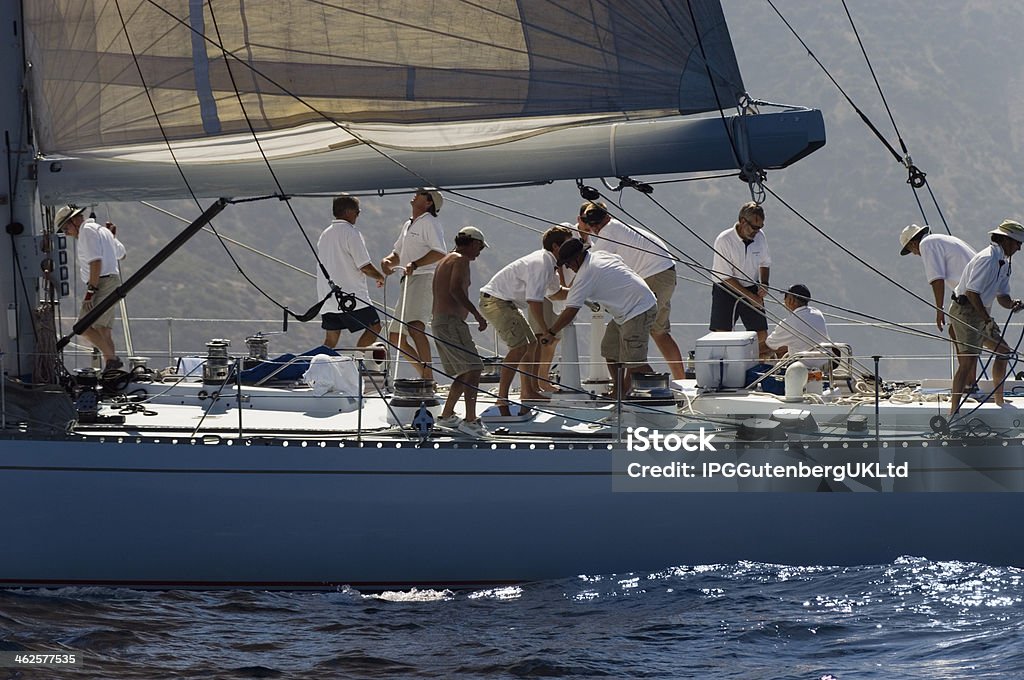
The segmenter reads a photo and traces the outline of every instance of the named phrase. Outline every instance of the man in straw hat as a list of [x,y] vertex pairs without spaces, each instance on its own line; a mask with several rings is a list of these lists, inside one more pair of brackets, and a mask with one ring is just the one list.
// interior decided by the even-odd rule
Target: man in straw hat
[[990,314],[993,300],[1015,313],[1024,305],[1020,299],[1011,299],[1009,292],[1010,258],[1019,250],[1024,239],[1024,227],[1018,222],[1007,219],[990,232],[992,245],[978,253],[970,260],[954,290],[954,297],[949,311],[956,339],[958,354],[958,367],[953,378],[950,416],[956,415],[963,397],[963,391],[968,379],[974,376],[982,345],[996,354],[993,362],[994,400],[997,405],[1004,405],[1003,384],[1006,374],[1007,358],[1013,351],[1002,338],[999,327]]
[[447,254],[441,222],[437,216],[443,204],[443,196],[435,189],[419,188],[411,201],[411,218],[405,222],[392,252],[381,261],[381,270],[386,277],[398,269],[403,270],[401,294],[395,309],[395,317],[388,325],[389,339],[392,345],[402,347],[400,354],[416,367],[422,379],[433,380],[433,375],[429,365],[431,354],[430,345],[424,330],[432,312],[432,283],[437,263]]
[[[930,234],[930,227],[911,224],[904,228],[900,235],[900,256],[913,254],[921,257],[927,279],[933,293],[935,310],[935,320],[937,328],[941,331],[945,328],[946,316],[944,311],[947,301],[947,285],[951,292],[959,282],[966,266],[976,253],[973,248],[959,238],[950,235]],[[951,323],[947,330],[956,348],[956,337],[954,327]],[[973,374],[966,377],[967,384],[973,385],[977,379]]]
[[[120,283],[118,261],[126,256],[124,247],[114,236],[115,226],[111,223],[101,227],[94,219],[87,222],[84,215],[85,208],[66,205],[57,212],[54,223],[56,229],[77,240],[77,255],[80,277],[86,285],[86,292],[80,310],[79,318],[84,317],[94,306],[114,293]],[[115,310],[113,304],[80,335],[101,351],[105,361],[105,371],[123,368],[123,361],[117,356],[112,333],[112,326]]]
[[931,234],[929,226],[920,226],[912,224],[904,228],[900,236],[901,256],[912,254],[921,256],[928,282],[932,289],[936,308],[936,326],[941,331],[945,326],[945,315],[943,310],[947,301],[946,294],[946,285],[952,290],[959,281],[967,264],[976,254],[973,248],[957,237],[939,234]]

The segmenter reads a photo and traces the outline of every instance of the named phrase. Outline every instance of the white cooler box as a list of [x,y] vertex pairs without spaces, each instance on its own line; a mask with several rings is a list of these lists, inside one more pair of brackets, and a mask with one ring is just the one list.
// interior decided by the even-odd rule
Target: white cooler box
[[746,387],[747,383],[746,374],[748,369],[760,363],[756,333],[752,331],[741,332],[711,332],[697,340],[695,355],[695,373],[697,385],[709,389],[729,388],[733,389]]

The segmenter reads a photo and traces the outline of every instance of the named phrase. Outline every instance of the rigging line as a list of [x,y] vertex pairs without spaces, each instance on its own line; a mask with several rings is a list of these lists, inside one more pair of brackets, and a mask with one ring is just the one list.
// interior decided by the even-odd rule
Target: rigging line
[[766,0],[785,25],[805,49],[810,57],[814,60],[862,120],[871,130],[879,140],[891,153],[898,162],[903,166],[904,160],[898,152],[864,113],[854,102],[825,66],[774,4],[773,0]]
[[696,177],[680,178],[668,180],[656,180],[643,182],[646,184],[651,186],[669,184],[688,182],[710,180],[728,178],[738,178],[740,173],[736,172],[722,174],[701,176]]
[[926,305],[931,311],[946,311],[935,306],[933,301],[929,301],[904,286],[862,258],[840,243],[815,224],[794,207],[788,203],[777,193],[767,186],[765,190],[778,200],[798,218],[831,243],[855,260],[873,272]]
[[[559,225],[563,223],[546,220],[537,216],[498,204],[473,196],[466,195],[453,190],[446,190],[446,194],[458,196],[529,218],[537,220],[549,225]],[[461,201],[452,201],[457,204],[480,213],[509,223],[523,228],[538,234],[543,234],[543,230],[535,228],[496,213],[490,212]],[[646,254],[661,255],[659,251],[642,248],[601,236],[607,242],[629,248]],[[694,260],[692,263],[682,260],[670,252],[669,257],[674,262],[688,267],[692,269],[710,269]],[[579,232],[576,226],[570,226],[575,231]],[[690,258],[682,250],[684,256]],[[653,230],[647,229],[653,233]]]
[[891,110],[884,94],[856,25],[848,8],[846,0],[841,0],[848,19],[864,58],[869,71],[875,84],[885,109],[889,117],[904,155],[905,157],[909,152],[899,130]]
[[[203,227],[202,231],[212,234],[218,238],[262,257],[292,270],[305,276],[315,278],[315,274],[251,246],[238,240],[217,233],[207,227]],[[146,201],[140,201],[141,204],[153,210],[164,214],[174,219],[187,224],[191,221],[168,210]]]
[[[253,125],[236,82],[230,61],[227,56],[227,51],[222,48],[226,69],[237,98],[241,112],[245,118],[248,127],[272,178],[280,193],[285,194],[284,189],[265,152]],[[298,229],[312,252],[318,267],[325,277],[330,287],[334,287],[333,279],[320,258],[316,248],[311,241],[293,207],[290,199],[284,197],[284,201]],[[213,0],[208,0],[207,3],[214,26],[218,42],[223,44],[218,22],[213,7]]]
[[[853,19],[846,0],[841,1],[868,68],[897,137],[905,158],[904,164],[912,173],[910,183],[923,218],[928,222],[924,209],[917,195],[917,187],[913,182],[914,176],[908,149],[900,132],[891,109],[884,94],[856,25]],[[952,235],[936,198],[923,173],[919,175],[924,185],[928,187],[929,193],[948,234]]]
[[[136,69],[152,111],[154,119],[159,129],[176,168],[197,207],[201,208],[201,203],[195,194],[179,161],[164,126],[146,81],[133,46],[121,8],[119,0],[114,0],[125,38],[135,62]],[[241,276],[271,303],[282,309],[287,309],[271,297],[245,273],[223,241],[219,241],[232,262]],[[209,225],[215,235],[219,236],[211,221]]]
[[702,57],[705,68],[718,109],[720,118],[727,136],[733,154],[734,160],[738,167],[742,167],[742,165],[734,137],[723,108],[714,76],[712,73],[701,35],[698,27],[691,0],[686,0],[696,38]]
[[[928,190],[930,196],[937,212],[948,235],[952,235],[951,231],[944,214],[933,191],[929,182],[925,179],[925,186]],[[916,197],[916,190],[915,195]]]

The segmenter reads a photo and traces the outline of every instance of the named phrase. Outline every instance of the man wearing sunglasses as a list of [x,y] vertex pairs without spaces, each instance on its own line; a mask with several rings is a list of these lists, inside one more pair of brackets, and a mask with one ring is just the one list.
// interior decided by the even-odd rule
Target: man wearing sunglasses
[[741,206],[737,223],[719,234],[714,243],[714,256],[712,268],[713,284],[710,329],[714,332],[732,331],[737,319],[741,319],[746,330],[756,332],[761,356],[766,356],[767,322],[764,311],[764,299],[768,291],[770,266],[771,262],[767,241],[763,231],[765,218],[763,207],[755,202],[749,202]]

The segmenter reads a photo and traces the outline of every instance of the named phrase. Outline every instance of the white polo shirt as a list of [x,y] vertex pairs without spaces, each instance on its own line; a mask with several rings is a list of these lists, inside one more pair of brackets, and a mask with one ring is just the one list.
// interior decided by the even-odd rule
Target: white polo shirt
[[566,307],[581,308],[587,300],[599,303],[612,317],[616,323],[622,324],[654,307],[657,302],[656,297],[640,276],[627,266],[619,256],[600,251],[589,251],[570,288],[566,302]]
[[[345,220],[335,219],[322,233],[317,243],[317,255],[334,282],[342,290],[357,296],[357,307],[363,307],[370,303],[366,276],[360,269],[371,262],[363,235],[351,224]],[[317,295],[322,299],[331,291],[320,267],[316,267],[317,273]],[[332,313],[338,311],[327,304],[324,309]]]
[[485,293],[501,300],[523,304],[530,301],[541,302],[548,296],[558,292],[560,285],[558,277],[556,260],[550,252],[540,249],[518,259],[507,265],[496,273],[488,283],[481,287],[480,292]]
[[76,250],[80,273],[80,277],[83,283],[88,283],[90,274],[90,263],[97,260],[101,261],[100,277],[119,273],[118,260],[125,256],[124,246],[116,239],[111,231],[104,226],[98,224],[95,220],[88,219],[79,227],[78,242]]
[[1001,294],[1008,296],[1010,292],[1009,285],[1009,276],[1010,272],[1009,261],[1001,247],[995,243],[991,243],[988,247],[977,253],[968,263],[965,268],[962,276],[955,288],[956,296],[963,296],[968,290],[977,293],[986,308],[990,308],[996,297]]
[[721,283],[727,278],[736,278],[743,286],[748,287],[760,283],[759,274],[759,267],[770,267],[771,261],[767,242],[763,229],[758,231],[750,244],[745,244],[733,225],[719,234],[714,243],[715,252],[712,267],[712,274],[717,282]]
[[935,234],[930,234],[923,237],[919,242],[920,252],[928,282],[942,280],[951,288],[955,287],[960,280],[967,263],[977,254],[969,245],[959,238],[947,235]]
[[635,272],[644,279],[669,269],[675,264],[665,244],[661,239],[649,231],[611,219],[601,230],[599,235],[592,234],[590,238],[592,252],[599,250],[618,255]]
[[790,355],[803,351],[813,350],[820,342],[829,342],[829,337],[826,321],[822,313],[815,307],[806,305],[796,309],[781,321],[766,339],[767,346],[772,349],[787,347]]
[[[427,212],[416,218],[406,221],[394,246],[394,252],[399,255],[399,265],[404,266],[410,262],[421,258],[432,250],[442,253],[447,252],[442,225],[438,218]],[[418,267],[413,270],[413,275],[433,273],[437,266],[436,262],[431,264]]]

